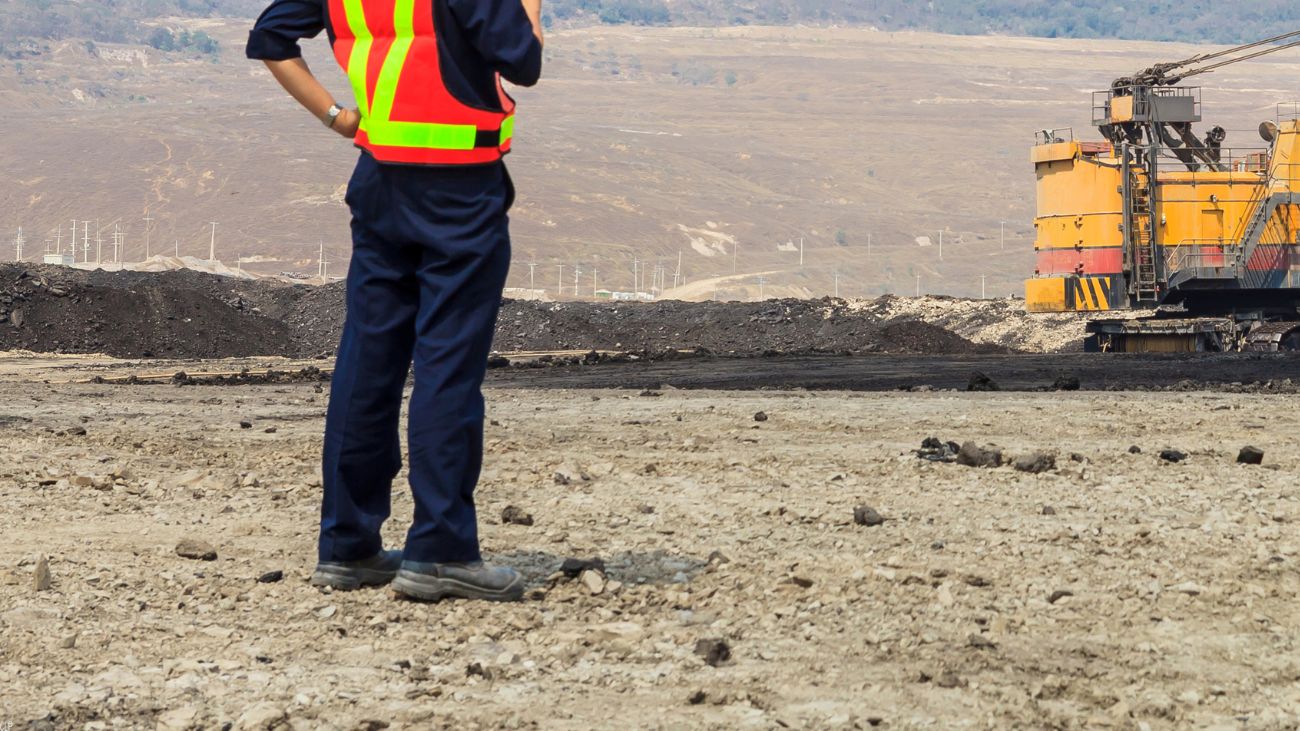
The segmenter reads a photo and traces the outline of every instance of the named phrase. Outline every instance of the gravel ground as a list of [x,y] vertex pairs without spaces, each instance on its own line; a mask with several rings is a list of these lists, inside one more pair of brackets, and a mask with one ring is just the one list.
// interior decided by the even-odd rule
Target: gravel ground
[[[1300,663],[1294,628],[1300,623],[1296,481],[1300,396],[1215,393],[1105,394],[893,394],[562,391],[491,391],[487,468],[479,498],[486,551],[526,571],[531,599],[518,605],[399,603],[385,590],[325,594],[308,586],[318,499],[316,458],[325,398],[316,384],[226,387],[51,385],[31,370],[0,379],[0,514],[7,518],[0,565],[0,726],[17,728],[458,729],[533,728],[947,728],[1294,729],[1300,721]],[[912,453],[927,436],[1001,444],[1009,457],[1048,449],[1058,466],[1041,474],[922,461]],[[606,571],[569,580],[557,569],[567,557],[603,559]],[[412,503],[399,489],[387,538],[398,542]],[[1264,467],[1234,464],[1246,441],[1266,450]],[[501,522],[509,505],[533,517],[532,526]],[[856,524],[860,505],[879,512],[883,525]],[[1159,459],[1166,447],[1191,455],[1179,464]]]

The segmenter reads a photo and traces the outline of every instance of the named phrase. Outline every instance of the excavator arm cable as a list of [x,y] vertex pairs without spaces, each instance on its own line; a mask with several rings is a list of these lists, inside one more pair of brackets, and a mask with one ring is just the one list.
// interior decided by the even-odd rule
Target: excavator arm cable
[[[1237,63],[1257,58],[1291,48],[1300,47],[1300,41],[1296,41],[1288,44],[1277,46],[1240,57],[1234,58],[1204,67],[1191,70],[1178,76],[1181,80],[1189,77],[1207,73]],[[1298,31],[1296,35],[1300,35]]]
[[1286,40],[1300,35],[1300,30],[1299,30],[1214,53],[1194,56],[1185,60],[1162,65],[1167,69],[1171,70],[1197,63],[1201,63],[1261,46]]

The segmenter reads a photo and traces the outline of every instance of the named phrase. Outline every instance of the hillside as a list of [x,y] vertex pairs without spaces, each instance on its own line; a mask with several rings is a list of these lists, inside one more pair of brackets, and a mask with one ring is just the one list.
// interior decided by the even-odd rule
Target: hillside
[[[1080,0],[1070,3],[1022,0],[808,0],[546,0],[546,23],[566,27],[599,24],[715,26],[741,25],[852,24],[872,26],[887,30],[912,30],[967,35],[989,34],[1057,38],[1106,38],[1193,42],[1240,43],[1280,34],[1300,25],[1300,5],[1286,0],[1257,0],[1247,3],[1189,0],[1176,5],[1109,0]],[[155,41],[160,19],[175,17],[255,17],[271,0],[0,0],[0,57],[20,58],[48,51],[48,41],[76,39],[118,43]],[[193,50],[182,44],[174,50]]]
[[[545,82],[522,91],[517,150],[509,162],[521,194],[513,216],[516,260],[510,287],[591,297],[593,290],[671,289],[680,260],[679,296],[693,299],[934,293],[1000,296],[1019,291],[1031,272],[1033,171],[1027,153],[1038,129],[1069,126],[1089,135],[1090,90],[1151,63],[1205,51],[1201,46],[877,32],[864,28],[646,28],[594,26],[558,29],[550,36]],[[344,189],[355,152],[290,103],[261,66],[241,58],[248,20],[172,17],[157,21],[177,30],[207,34],[220,45],[214,55],[162,51],[139,43],[98,43],[93,53],[79,40],[51,41],[47,55],[0,63],[0,119],[9,137],[0,164],[0,249],[10,259],[15,230],[24,227],[28,261],[69,236],[74,217],[83,243],[85,225],[102,231],[104,259],[111,259],[113,228],[124,231],[126,259],[162,253],[206,258],[215,220],[218,259],[260,273],[291,271],[314,275],[322,245],[335,275],[343,273],[349,251]],[[1233,148],[1258,144],[1256,129],[1278,102],[1298,98],[1294,54],[1284,54],[1205,77],[1206,121],[1227,127]],[[320,39],[306,47],[308,60],[343,101],[348,87]]]

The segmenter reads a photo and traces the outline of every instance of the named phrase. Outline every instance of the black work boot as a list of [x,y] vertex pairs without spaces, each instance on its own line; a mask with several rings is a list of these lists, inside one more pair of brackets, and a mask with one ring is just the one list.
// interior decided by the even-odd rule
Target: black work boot
[[392,587],[395,591],[407,597],[425,601],[438,601],[445,598],[458,598],[504,602],[521,600],[524,590],[524,582],[518,572],[511,568],[490,566],[482,562],[466,563],[426,563],[403,561]]
[[371,558],[359,561],[345,562],[319,562],[309,582],[314,586],[321,587],[327,586],[338,590],[353,590],[366,586],[379,586],[393,581],[402,563],[402,551],[381,551]]

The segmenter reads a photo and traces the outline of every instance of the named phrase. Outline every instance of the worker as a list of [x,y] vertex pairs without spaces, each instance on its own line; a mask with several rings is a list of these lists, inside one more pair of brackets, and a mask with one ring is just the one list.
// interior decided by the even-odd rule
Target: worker
[[[345,197],[352,216],[353,250],[347,280],[347,313],[331,387],[323,448],[323,500],[317,564],[311,583],[343,590],[392,582],[394,590],[411,598],[434,601],[447,597],[507,601],[521,599],[524,584],[515,569],[486,565],[480,556],[474,495],[482,464],[484,405],[481,390],[510,259],[508,216],[515,190],[503,161],[512,144],[515,104],[501,86],[501,79],[527,87],[539,80],[542,58],[541,0],[273,0],[249,35],[247,57],[264,61],[276,80],[328,129],[352,141],[361,151]],[[408,425],[409,479],[416,507],[403,551],[384,551],[379,530],[390,514],[391,486],[401,467],[399,417],[407,375],[415,364]],[[350,80],[358,108],[341,107],[301,59],[300,40],[316,36],[326,30],[335,56]]]

